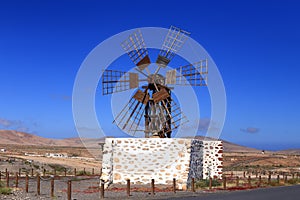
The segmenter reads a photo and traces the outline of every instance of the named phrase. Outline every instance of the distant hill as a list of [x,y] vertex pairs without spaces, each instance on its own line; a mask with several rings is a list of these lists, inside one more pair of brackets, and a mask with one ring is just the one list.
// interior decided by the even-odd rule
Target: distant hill
[[[0,144],[26,145],[30,145],[51,146],[58,146],[79,147],[83,147],[82,139],[83,141],[84,139],[84,144],[90,147],[99,147],[98,143],[103,142],[105,138],[93,139],[68,138],[64,139],[53,139],[41,137],[36,135],[12,130],[0,130]],[[222,140],[223,142],[223,147],[225,152],[258,152],[259,150],[247,147],[242,146],[235,144]],[[196,136],[196,139],[200,139],[202,140],[205,138],[201,136]]]
[[[259,152],[260,150],[253,148],[243,146],[236,144],[223,140],[221,140],[223,145],[223,148],[224,152]],[[205,137],[201,136],[197,136],[195,137],[196,139],[205,140]],[[210,140],[210,138],[207,138],[207,140]]]
[[[30,145],[51,146],[65,146],[78,147],[82,147],[83,145],[82,140],[79,138],[75,138],[57,139],[53,139],[41,137],[36,135],[12,130],[0,130],[0,144],[4,144],[23,145]],[[85,144],[89,146],[93,146],[95,145],[99,146],[98,143],[102,141],[104,141],[100,139],[82,139],[85,140]]]
[[300,149],[288,149],[286,150],[276,151],[276,153],[281,154],[286,154],[284,155],[288,154],[295,155],[300,155]]

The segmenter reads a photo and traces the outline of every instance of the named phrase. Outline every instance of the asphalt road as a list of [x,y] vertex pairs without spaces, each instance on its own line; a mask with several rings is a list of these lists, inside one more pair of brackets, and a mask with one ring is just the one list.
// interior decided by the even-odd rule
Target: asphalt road
[[280,187],[266,188],[243,191],[237,191],[217,193],[213,193],[201,194],[196,196],[179,198],[171,198],[169,199],[180,200],[197,200],[195,199],[204,200],[300,200],[300,184],[295,186]]

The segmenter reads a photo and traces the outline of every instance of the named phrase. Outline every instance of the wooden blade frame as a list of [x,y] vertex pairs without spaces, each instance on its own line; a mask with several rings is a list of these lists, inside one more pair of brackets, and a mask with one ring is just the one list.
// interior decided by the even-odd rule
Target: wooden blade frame
[[190,33],[183,30],[174,26],[171,26],[166,36],[161,49],[159,53],[158,57],[156,61],[157,64],[162,67],[166,67],[168,64],[176,54],[182,47],[183,45],[186,41],[190,34]]
[[138,90],[128,103],[122,110],[115,119],[114,122],[123,130],[127,130],[133,135],[135,134],[143,116],[145,109],[145,107],[149,99],[149,96],[147,92],[148,89],[146,89],[145,92]]
[[146,46],[141,32],[140,29],[136,29],[138,30],[136,31],[127,38],[121,45],[125,51],[126,51],[130,58],[134,63],[140,70],[143,70],[148,67],[149,64],[151,63]]
[[127,73],[122,71],[112,70],[104,70],[103,74],[102,75],[102,94],[105,95],[111,94],[115,92],[120,92],[135,88],[137,88],[139,85],[138,74],[136,73]]
[[183,85],[202,86],[207,86],[208,63],[208,60],[206,59],[195,63],[184,66],[177,68],[177,72],[179,72],[178,76],[176,76],[176,85]]

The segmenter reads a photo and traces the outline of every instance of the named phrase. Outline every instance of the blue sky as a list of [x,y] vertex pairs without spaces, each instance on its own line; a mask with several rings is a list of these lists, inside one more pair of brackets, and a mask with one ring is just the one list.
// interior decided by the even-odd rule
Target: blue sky
[[244,145],[266,149],[300,148],[300,136],[299,131],[300,107],[298,103],[300,99],[299,59],[300,53],[300,5],[296,0],[244,1],[233,0],[223,1],[150,1],[146,2],[140,1],[81,1],[54,0],[50,1],[21,1],[7,0],[0,3],[0,125],[0,129],[15,129],[37,134],[41,136],[54,138],[77,137],[72,115],[72,103],[71,99],[73,86],[77,71],[84,59],[92,49],[102,41],[115,34],[132,28],[152,26],[168,28],[171,24],[192,32],[192,37],[200,43],[209,53],[217,65],[223,78],[227,95],[227,117],[221,138]]

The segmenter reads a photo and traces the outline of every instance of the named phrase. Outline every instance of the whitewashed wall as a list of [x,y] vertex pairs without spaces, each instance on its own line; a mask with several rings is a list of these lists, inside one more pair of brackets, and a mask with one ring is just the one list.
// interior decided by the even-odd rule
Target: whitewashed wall
[[192,177],[197,179],[206,178],[209,174],[212,176],[220,177],[222,172],[222,145],[220,141],[204,141],[192,139],[166,138],[107,138],[104,145],[103,154],[102,172],[101,179],[105,181],[106,187],[111,183],[117,183],[126,184],[126,180],[130,179],[133,184],[149,184],[151,179],[155,179],[155,184],[172,184],[173,178],[176,178],[179,189],[186,189]]

